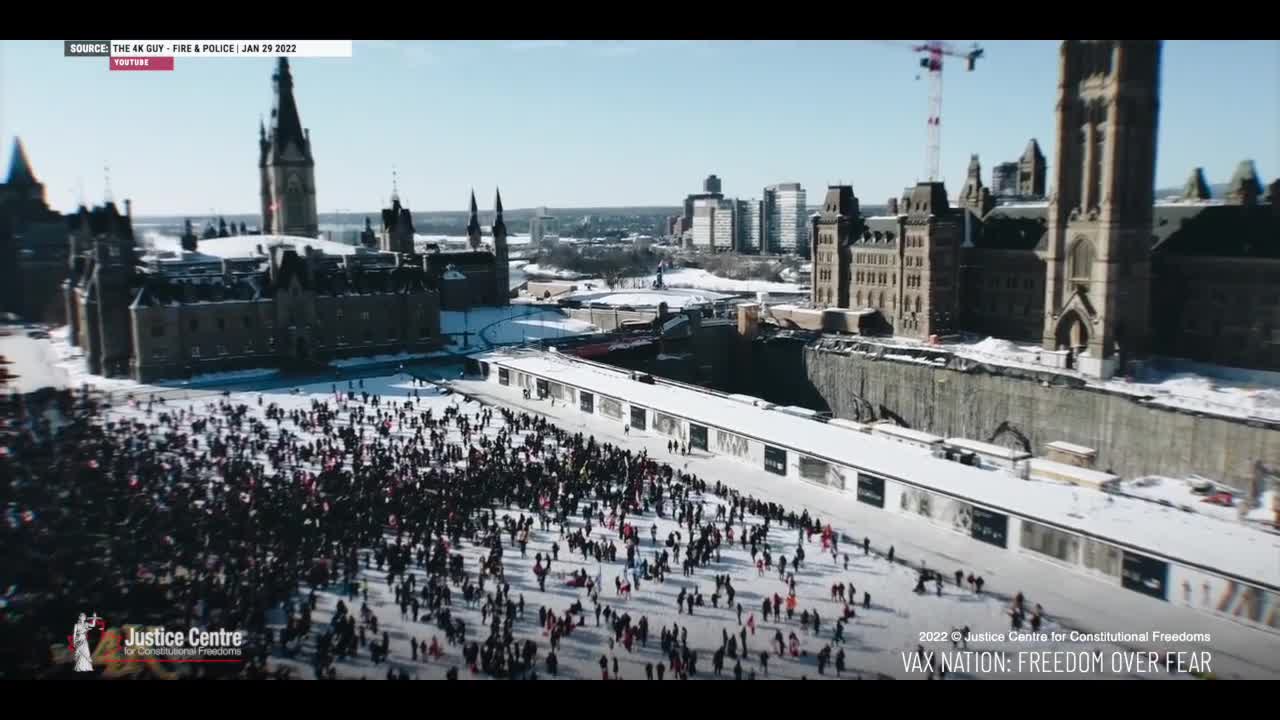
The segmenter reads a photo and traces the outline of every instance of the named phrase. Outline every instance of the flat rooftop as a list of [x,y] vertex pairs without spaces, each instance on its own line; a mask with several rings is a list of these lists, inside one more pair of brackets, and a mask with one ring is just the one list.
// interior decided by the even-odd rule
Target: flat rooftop
[[1252,528],[1082,487],[1024,481],[1010,476],[997,481],[989,470],[969,467],[905,448],[891,440],[853,432],[849,429],[752,406],[706,390],[660,380],[653,385],[631,380],[628,372],[553,353],[521,350],[476,354],[474,358],[685,418],[694,422],[735,433],[760,441],[1004,512],[1039,520],[1043,523],[1192,566],[1268,585],[1280,592],[1280,537]]

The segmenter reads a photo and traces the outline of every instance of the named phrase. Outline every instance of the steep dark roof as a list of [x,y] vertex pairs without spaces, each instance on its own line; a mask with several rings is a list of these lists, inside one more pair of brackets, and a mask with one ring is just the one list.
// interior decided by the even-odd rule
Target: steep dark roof
[[139,307],[229,301],[250,301],[261,298],[265,279],[260,276],[219,276],[197,279],[178,276],[153,275],[146,278],[135,297],[133,305]]
[[6,184],[15,185],[34,185],[38,184],[31,167],[20,138],[14,137],[11,159]]
[[972,222],[969,229],[971,243],[977,248],[999,250],[1035,250],[1047,231],[1047,207],[1038,205],[1026,206],[998,206],[991,211],[979,222]]
[[1155,207],[1156,252],[1184,256],[1247,257],[1280,259],[1280,215],[1268,206],[1208,205],[1172,206]]
[[88,224],[90,233],[95,236],[119,233],[122,237],[130,239],[134,237],[130,219],[121,214],[113,202],[108,202],[101,206],[96,206],[91,210],[82,205],[76,214],[66,216],[69,229],[73,231],[79,231],[84,223]]
[[1192,172],[1184,186],[1182,198],[1188,200],[1208,200],[1211,196],[1210,190],[1204,176],[1203,168],[1197,167]]
[[495,219],[493,223],[493,231],[495,238],[501,233],[505,236],[506,228],[503,216],[503,208],[500,194],[500,190],[495,190]]
[[287,58],[279,58],[276,72],[273,76],[275,87],[275,95],[269,140],[273,158],[277,159],[291,142],[297,147],[307,161],[312,161],[309,139],[303,129],[293,91],[293,82]]
[[475,235],[479,235],[481,231],[480,224],[478,218],[478,210],[475,198],[474,191],[472,191],[470,197],[470,214],[468,223],[466,227],[469,237]]
[[1044,162],[1044,156],[1040,148],[1036,139],[1032,137],[1025,149],[1021,159],[1025,162],[1032,161]]
[[852,238],[853,244],[872,248],[897,248],[899,236],[901,230],[898,217],[872,217],[865,219],[863,233]]
[[1237,203],[1254,203],[1262,193],[1262,187],[1253,160],[1244,160],[1238,164],[1225,194],[1227,201]]

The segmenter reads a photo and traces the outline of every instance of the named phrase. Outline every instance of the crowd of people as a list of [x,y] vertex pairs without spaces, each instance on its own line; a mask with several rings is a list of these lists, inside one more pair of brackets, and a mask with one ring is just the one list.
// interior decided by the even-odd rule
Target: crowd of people
[[[718,648],[690,646],[687,625],[658,623],[658,662],[644,662],[646,679],[697,677],[706,653],[716,677],[728,670],[737,680],[769,675],[769,661],[808,657],[796,632],[776,629],[771,642],[753,639],[761,623],[798,624],[801,635],[818,639],[817,673],[846,673],[846,626],[859,616],[855,578],[830,584],[834,613],[800,602],[795,581],[814,562],[804,554],[816,537],[838,563],[840,534],[816,517],[738,492],[637,452],[558,428],[543,417],[454,398],[452,404],[426,402],[438,389],[417,379],[391,397],[367,392],[361,380],[332,384],[329,394],[281,406],[272,395],[217,395],[181,402],[144,394],[110,397],[81,388],[41,399],[12,397],[0,473],[7,515],[3,535],[0,662],[25,676],[66,671],[56,652],[66,624],[84,610],[137,625],[241,630],[249,639],[243,663],[195,666],[202,675],[235,674],[251,678],[288,675],[288,660],[307,663],[316,678],[365,677],[410,678],[406,666],[387,662],[391,655],[447,668],[446,677],[474,675],[531,679],[561,676],[560,646],[593,619],[608,645],[598,662],[602,679],[620,678],[617,654],[648,650],[652,620],[628,601],[647,583],[666,584],[674,564],[697,583],[676,595],[677,616],[730,611]],[[746,608],[720,556],[735,545],[748,554],[758,577],[777,572],[779,591]],[[549,585],[571,590],[562,604],[540,603],[535,613],[511,582],[510,559],[537,539],[531,580],[544,598]],[[393,607],[415,635],[393,643],[380,607],[369,604],[373,578],[394,593]],[[321,592],[340,598],[326,621],[315,620]],[[469,628],[455,604],[481,611],[479,627]],[[864,587],[861,610],[874,607]],[[675,528],[660,536],[657,520]]]

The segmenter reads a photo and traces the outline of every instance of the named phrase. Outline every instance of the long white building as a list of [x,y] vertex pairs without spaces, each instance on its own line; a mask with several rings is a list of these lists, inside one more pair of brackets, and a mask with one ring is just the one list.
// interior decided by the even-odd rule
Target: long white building
[[1245,526],[1079,486],[1026,481],[1007,471],[973,467],[936,457],[931,436],[926,443],[896,441],[851,423],[826,422],[744,396],[732,396],[662,379],[642,383],[626,371],[556,353],[522,350],[473,355],[474,367],[495,385],[528,388],[535,397],[552,397],[590,414],[627,425],[635,432],[650,432],[675,438],[702,452],[731,456],[781,477],[819,484],[855,496],[859,502],[949,529],[984,544],[1031,556],[1162,601],[1182,604],[1262,629],[1280,631],[1280,538]]

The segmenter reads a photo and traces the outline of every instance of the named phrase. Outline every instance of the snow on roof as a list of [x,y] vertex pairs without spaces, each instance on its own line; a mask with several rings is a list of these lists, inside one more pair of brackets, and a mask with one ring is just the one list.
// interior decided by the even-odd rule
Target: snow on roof
[[659,380],[655,386],[630,380],[628,373],[561,355],[526,350],[512,353],[482,353],[473,357],[601,394],[631,401],[691,420],[904,483],[942,493],[1003,512],[1011,513],[1211,571],[1263,583],[1280,592],[1280,539],[1259,530],[1078,486],[1030,483],[1011,477],[995,483],[991,472],[907,450],[883,438],[849,432],[844,428],[748,406],[728,397]]
[[972,451],[978,454],[1012,460],[1018,460],[1031,457],[1030,453],[1012,448],[997,445],[964,438],[947,438],[946,443],[951,446]]
[[1047,443],[1046,447],[1052,449],[1072,454],[1084,456],[1093,456],[1097,453],[1096,449],[1083,446],[1063,441],[1056,441]]
[[839,418],[833,418],[829,420],[827,424],[864,433],[868,433],[870,429],[867,424],[861,423],[855,421]]
[[[318,238],[278,235],[241,235],[198,240],[197,252],[202,255],[218,258],[244,258],[258,255],[257,247],[261,245],[265,249],[278,244],[292,245],[301,254],[307,246],[330,255],[353,255],[364,248]],[[181,252],[180,238],[169,236],[155,235],[150,238],[153,249],[162,251]]]
[[1033,475],[1040,473],[1065,477],[1080,480],[1096,486],[1120,480],[1117,475],[1041,458],[1032,458],[1030,461],[1031,471]]
[[932,444],[942,443],[943,439],[942,437],[925,432],[899,426],[889,422],[881,422],[873,424],[872,429],[876,432],[899,437],[917,442],[922,442]]

